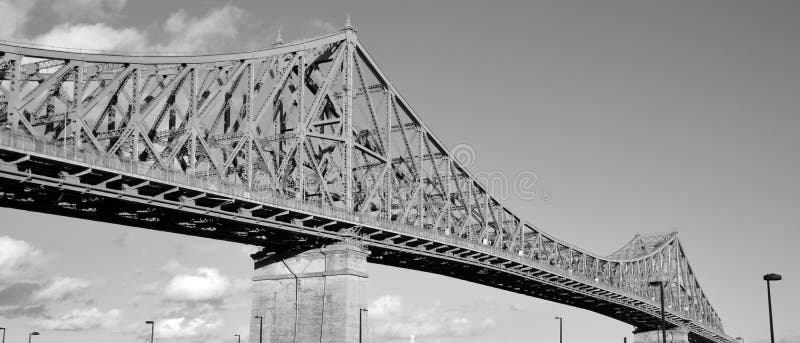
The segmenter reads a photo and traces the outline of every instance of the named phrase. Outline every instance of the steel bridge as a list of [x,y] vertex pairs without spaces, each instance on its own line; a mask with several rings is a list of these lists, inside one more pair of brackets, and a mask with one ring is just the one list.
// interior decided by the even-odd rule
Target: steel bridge
[[589,310],[635,326],[640,331],[657,330],[661,317],[657,288],[647,286],[650,280],[665,280],[666,321],[670,327],[688,330],[690,342],[733,342],[699,284],[675,233],[637,237],[609,256],[598,255],[548,235],[500,203],[449,151],[393,86],[355,35],[355,30],[348,25],[337,33],[294,43],[277,42],[269,49],[237,53],[186,55],[141,55],[48,48],[0,42],[0,206],[262,246],[268,253],[287,254],[342,240],[356,240],[370,249],[369,262],[440,274]]

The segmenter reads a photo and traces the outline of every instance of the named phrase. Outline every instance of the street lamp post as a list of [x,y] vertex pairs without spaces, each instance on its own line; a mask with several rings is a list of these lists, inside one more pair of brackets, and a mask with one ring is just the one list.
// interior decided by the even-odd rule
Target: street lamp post
[[145,324],[147,324],[151,325],[151,337],[150,343],[154,343],[154,321],[146,321]]
[[660,281],[653,281],[649,282],[649,286],[653,287],[658,286],[660,290],[661,317],[662,342],[666,343],[666,326],[665,315],[664,292],[664,282],[659,280]]
[[782,280],[782,276],[778,274],[771,273],[763,276],[763,280],[765,280],[767,284],[768,298],[769,317],[770,323],[770,331],[771,343],[775,343],[774,336],[773,321],[771,301],[771,297],[770,282],[773,281],[777,281]]
[[241,343],[241,335],[239,334],[237,334],[233,336],[237,337],[238,341],[238,343]]
[[258,318],[260,320],[259,333],[259,343],[263,343],[263,316],[254,316],[254,318]]
[[563,318],[559,316],[557,316],[553,318],[559,320],[559,342],[562,343],[563,343]]
[[29,334],[29,343],[31,343],[31,337],[33,336],[37,336],[41,334],[38,332],[32,332],[30,333]]
[[6,343],[5,342],[6,329],[1,327],[0,326],[0,330],[3,330],[2,341],[2,343]]
[[359,308],[359,343],[363,342],[362,341],[363,330],[362,323],[362,313],[364,312],[368,312],[368,309]]

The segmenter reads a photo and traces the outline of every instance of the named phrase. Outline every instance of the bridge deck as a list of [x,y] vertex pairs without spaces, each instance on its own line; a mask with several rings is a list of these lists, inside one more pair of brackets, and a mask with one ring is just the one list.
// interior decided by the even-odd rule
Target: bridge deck
[[[275,194],[255,195],[243,187],[222,184],[206,178],[195,178],[177,173],[162,171],[143,176],[140,172],[148,169],[146,165],[72,149],[65,149],[50,142],[33,140],[26,136],[0,130],[0,160],[7,161],[0,164],[0,206],[73,217],[161,231],[262,246],[279,254],[291,254],[341,240],[356,240],[368,246],[372,252],[368,262],[439,274],[590,310],[636,326],[640,331],[657,330],[660,324],[660,308],[654,301],[569,272],[551,264],[538,262],[508,251],[454,236],[444,236],[411,226],[331,209]],[[671,326],[691,326],[691,341],[727,342],[728,337],[669,311],[666,319]]]

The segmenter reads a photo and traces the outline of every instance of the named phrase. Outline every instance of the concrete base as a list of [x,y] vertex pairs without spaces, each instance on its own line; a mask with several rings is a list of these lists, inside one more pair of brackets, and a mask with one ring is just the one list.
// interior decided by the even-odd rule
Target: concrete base
[[366,308],[366,258],[369,253],[365,248],[353,243],[339,243],[322,248],[310,250],[282,260],[270,257],[253,256],[255,263],[252,316],[249,343],[259,343],[260,320],[254,316],[263,316],[263,335],[260,342],[283,343],[310,342],[341,342],[348,343],[367,342],[367,312],[361,310]]
[[[655,331],[639,332],[634,334],[634,343],[662,343],[662,330],[653,330]],[[668,329],[666,332],[666,343],[689,343],[688,337],[689,331],[683,328],[675,328],[673,329]]]

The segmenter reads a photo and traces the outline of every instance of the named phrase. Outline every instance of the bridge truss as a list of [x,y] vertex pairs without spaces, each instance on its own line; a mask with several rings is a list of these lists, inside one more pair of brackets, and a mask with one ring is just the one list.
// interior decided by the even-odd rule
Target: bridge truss
[[668,325],[688,329],[692,341],[733,342],[723,331],[721,321],[702,290],[675,234],[639,236],[610,256],[601,256],[559,240],[539,229],[500,203],[446,148],[386,78],[349,26],[342,31],[318,38],[245,53],[194,55],[135,55],[59,50],[16,44],[0,44],[0,205],[263,246],[275,253],[306,249],[343,238],[361,241],[372,249],[371,262],[437,273],[587,309],[624,321],[643,331],[657,329],[660,319],[657,288],[647,286],[650,280],[664,280]]

